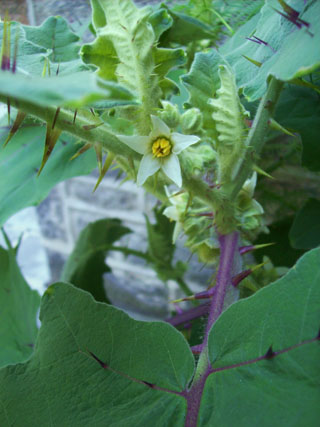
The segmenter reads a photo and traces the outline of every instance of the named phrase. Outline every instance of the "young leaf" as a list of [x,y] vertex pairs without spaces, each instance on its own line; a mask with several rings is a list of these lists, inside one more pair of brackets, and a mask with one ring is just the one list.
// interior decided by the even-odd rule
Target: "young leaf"
[[22,275],[16,261],[15,249],[9,246],[7,251],[0,246],[0,311],[1,315],[0,334],[0,366],[19,363],[25,361],[32,353],[38,331],[36,323],[37,319],[37,314],[40,303],[40,297],[37,291],[31,290]]
[[208,100],[214,97],[220,86],[220,81],[218,73],[218,66],[226,63],[223,57],[217,51],[212,51],[205,53],[197,53],[189,73],[180,77],[187,88],[190,96],[188,101],[193,107],[197,107],[203,114],[203,126],[207,131],[208,135],[212,136],[213,138],[217,138],[217,133],[212,123],[212,119],[213,107],[208,104]]
[[246,135],[245,131],[244,118],[247,115],[240,101],[234,77],[229,68],[224,65],[220,65],[218,71],[221,82],[221,86],[217,92],[217,98],[209,100],[209,104],[215,109],[212,115],[218,135],[216,146],[220,161],[219,163],[220,171],[219,182],[226,183],[236,175],[238,171],[245,147],[245,139]]
[[116,219],[102,219],[87,225],[82,231],[76,243],[73,251],[64,267],[62,274],[62,280],[69,282],[81,289],[85,290],[91,293],[97,301],[101,301],[106,302],[107,300],[103,285],[103,274],[112,271],[105,262],[106,255],[111,246],[123,236],[131,232],[128,228],[123,226],[120,220]]

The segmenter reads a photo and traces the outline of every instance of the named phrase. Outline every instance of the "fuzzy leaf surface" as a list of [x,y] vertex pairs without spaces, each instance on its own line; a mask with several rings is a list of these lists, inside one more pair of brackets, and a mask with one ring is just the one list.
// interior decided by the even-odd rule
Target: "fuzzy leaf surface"
[[[88,293],[63,283],[58,283],[51,286],[43,296],[41,307],[41,317],[42,323],[34,354],[27,363],[8,367],[0,372],[0,424],[5,427],[12,425],[27,427],[37,425],[45,426],[70,424],[80,426],[92,425],[99,426],[142,426],[155,425],[182,426],[186,407],[184,398],[171,392],[152,388],[146,384],[137,381],[145,381],[166,389],[178,392],[184,388],[193,374],[194,364],[193,356],[183,336],[170,325],[160,322],[143,322],[135,321],[119,310],[111,306],[95,302]],[[109,365],[110,369],[104,369],[87,351],[94,353],[100,360]]]
[[203,124],[209,135],[215,138],[217,137],[217,133],[213,125],[212,114],[214,110],[212,106],[208,104],[209,99],[214,98],[217,90],[221,87],[218,71],[219,65],[225,65],[226,63],[225,59],[216,51],[212,50],[205,53],[196,53],[194,61],[188,74],[182,76],[181,78],[189,93],[189,98],[188,103],[197,108],[203,113]]
[[[43,152],[43,146],[46,132],[45,128],[36,123],[31,122],[28,127],[21,127],[13,137],[7,146],[0,150],[0,202],[2,207],[0,214],[0,224],[2,224],[12,215],[25,207],[39,204],[48,194],[51,189],[58,183],[69,178],[76,176],[89,174],[96,166],[96,160],[94,151],[90,150],[70,162],[70,158],[78,151],[78,147],[75,143],[75,139],[67,134],[62,134],[40,176],[37,175],[41,163]],[[0,133],[0,144],[2,145],[6,138],[6,134]]]
[[10,364],[15,364],[26,360],[32,353],[38,331],[36,323],[38,310],[40,303],[40,297],[36,290],[31,290],[21,273],[16,261],[15,250],[11,247],[6,250],[0,246],[0,313],[1,317],[0,330],[0,367]]
[[[277,0],[267,0],[260,12],[244,25],[237,32],[222,48],[221,52],[232,66],[237,77],[237,85],[243,89],[244,94],[249,101],[255,101],[265,93],[268,75],[272,75],[281,80],[286,81],[306,75],[318,68],[320,64],[320,51],[318,47],[320,42],[320,28],[318,24],[320,19],[320,1],[311,1],[307,3],[302,0],[288,0],[287,3],[300,13],[298,17],[310,24],[308,29],[305,25],[299,28],[273,9],[285,13]],[[243,55],[261,63],[261,67],[256,66],[243,57]],[[257,37],[267,44],[254,42],[245,38]]]
[[95,222],[91,223],[82,230],[73,250],[64,267],[62,275],[62,280],[71,283],[79,288],[90,292],[97,301],[108,302],[103,286],[103,274],[112,271],[105,262],[106,253],[114,243],[126,234],[132,232],[126,227],[122,226],[121,221],[117,219],[103,219]]

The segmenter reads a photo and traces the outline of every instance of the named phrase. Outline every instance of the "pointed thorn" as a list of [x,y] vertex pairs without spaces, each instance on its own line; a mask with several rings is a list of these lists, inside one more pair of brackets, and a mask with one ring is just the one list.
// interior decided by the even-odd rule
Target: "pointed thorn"
[[55,113],[55,114],[52,125],[52,131],[54,128],[60,111],[60,107],[58,107]]
[[17,115],[10,131],[8,136],[3,145],[3,148],[6,147],[6,146],[17,131],[26,116],[26,114],[20,111],[18,111]]
[[59,74],[60,64],[59,62],[56,72],[56,76]]
[[73,125],[74,125],[76,120],[77,114],[77,110],[78,112],[77,108],[74,113],[73,121]]
[[13,60],[12,69],[12,73],[15,73],[16,71],[17,59],[18,49],[19,43],[18,45],[20,33],[20,27],[17,27],[15,37],[14,51]]
[[268,121],[268,124],[270,128],[274,130],[279,131],[290,136],[292,136],[294,137],[295,135],[287,129],[274,120],[275,119],[270,118]]
[[270,179],[274,179],[272,180],[276,179],[273,177],[265,171],[256,165],[254,165],[253,168],[254,171],[261,175],[265,176]]
[[70,161],[73,160],[88,150],[92,147],[92,144],[90,143],[88,143],[86,144],[77,151],[70,159]]
[[91,107],[90,110],[93,116],[95,116],[95,115],[94,111]]
[[264,244],[257,245],[253,245],[243,246],[239,248],[239,251],[240,255],[244,255],[246,253],[256,250],[264,248],[276,244],[273,242]]
[[200,354],[203,348],[203,345],[201,344],[199,345],[195,345],[191,347],[191,350],[193,354]]
[[9,126],[10,124],[11,108],[11,104],[9,96],[7,99],[7,107],[8,121]]
[[90,125],[83,125],[82,128],[87,131],[93,130],[94,129],[104,124],[102,121],[101,123]]
[[89,354],[99,363],[102,368],[107,369],[108,367],[108,365],[101,361],[95,354],[90,351],[89,350]]
[[251,58],[245,55],[242,55],[242,57],[243,57],[250,62],[258,67],[261,67],[262,65],[262,63]]
[[142,383],[151,388],[154,388],[155,386],[155,385],[146,381],[143,381],[142,379]]
[[252,269],[247,269],[239,273],[231,278],[231,282],[234,287],[237,287],[241,281],[245,279],[247,277],[252,273]]
[[272,346],[271,344],[267,351],[265,355],[265,359],[270,360],[275,357],[276,354],[275,353],[272,348]]

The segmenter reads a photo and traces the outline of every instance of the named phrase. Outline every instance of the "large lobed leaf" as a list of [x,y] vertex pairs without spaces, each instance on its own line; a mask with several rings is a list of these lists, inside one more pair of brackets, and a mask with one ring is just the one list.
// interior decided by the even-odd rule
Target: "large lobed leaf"
[[[194,363],[192,355],[182,335],[168,325],[161,322],[137,322],[117,309],[94,301],[89,294],[64,283],[57,283],[49,288],[43,297],[41,309],[42,324],[33,357],[25,363],[3,368],[0,372],[0,424],[5,427],[13,425],[26,427],[35,425],[48,426],[74,425],[175,426],[184,426],[186,404],[183,396],[176,394],[185,389],[193,374]],[[306,254],[286,276],[247,299],[235,303],[225,311],[212,328],[209,339],[209,355],[214,371],[208,378],[203,393],[199,416],[199,425],[246,426],[256,423],[263,426],[302,425],[317,426],[320,413],[318,402],[320,397],[318,360],[320,356],[319,343],[314,340],[318,333],[319,323],[320,275],[319,271],[320,249],[315,249]],[[260,356],[265,355],[271,344],[275,352],[302,343],[306,340],[313,340],[267,360],[254,361]],[[94,353],[105,365],[104,369],[89,353]]]
[[7,239],[9,246],[7,251],[0,246],[0,315],[1,319],[0,326],[0,366],[18,363],[26,360],[32,353],[38,331],[36,322],[37,318],[37,314],[40,302],[40,297],[37,291],[31,290],[22,275],[16,262],[15,251],[10,245]]
[[[89,294],[64,283],[57,283],[47,290],[42,300],[41,311],[42,324],[33,358],[27,363],[9,367],[0,373],[0,426],[13,425],[26,427],[37,425],[117,426],[170,425],[182,425],[186,406],[184,398],[170,392],[154,389],[145,384],[133,381],[130,377],[168,389],[178,391],[184,388],[192,376],[194,365],[192,354],[182,335],[169,325],[164,323],[135,321],[116,308],[95,302]],[[95,359],[89,355],[89,350],[109,365],[111,369],[103,369]]]

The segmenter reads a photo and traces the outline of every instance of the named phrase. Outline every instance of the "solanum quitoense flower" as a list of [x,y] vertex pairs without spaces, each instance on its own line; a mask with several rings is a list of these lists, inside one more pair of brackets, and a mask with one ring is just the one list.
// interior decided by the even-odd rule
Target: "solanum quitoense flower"
[[185,135],[173,132],[169,128],[162,120],[155,116],[151,115],[152,126],[152,130],[148,136],[132,136],[118,135],[119,139],[135,151],[143,155],[138,172],[137,179],[138,185],[143,185],[147,178],[151,176],[161,169],[167,177],[173,181],[180,188],[182,184],[181,170],[178,156],[183,150],[199,141],[199,137],[191,135]]

